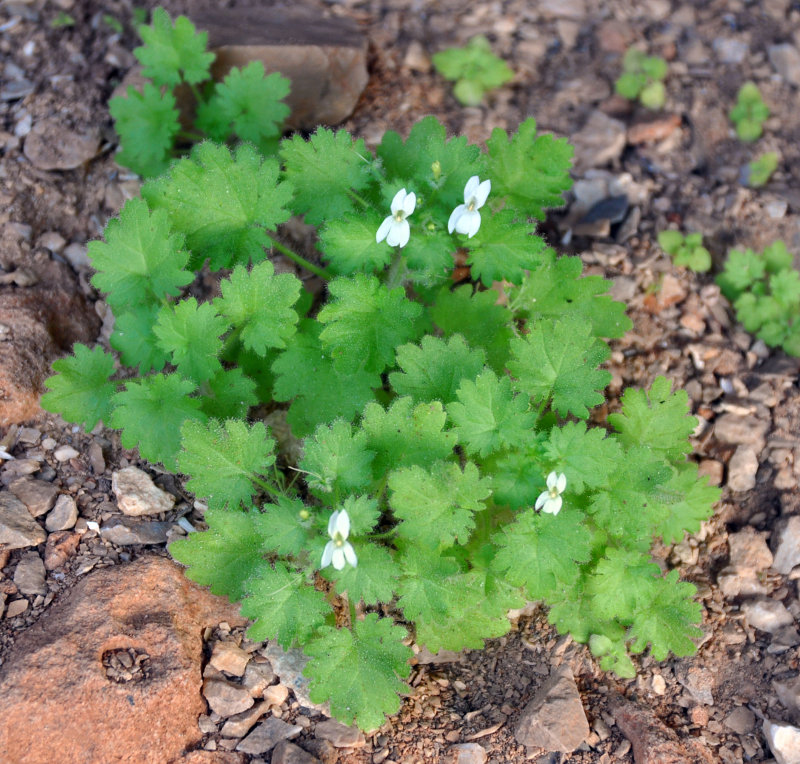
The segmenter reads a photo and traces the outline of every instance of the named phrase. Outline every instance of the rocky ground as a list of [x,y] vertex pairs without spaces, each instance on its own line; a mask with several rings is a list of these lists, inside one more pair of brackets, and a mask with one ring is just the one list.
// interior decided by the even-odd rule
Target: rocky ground
[[[692,443],[702,471],[725,490],[714,516],[697,536],[655,552],[656,560],[697,584],[705,611],[697,656],[658,663],[645,656],[636,681],[620,681],[599,671],[585,648],[555,633],[539,608],[521,615],[512,633],[480,650],[433,660],[422,653],[401,712],[367,738],[331,722],[307,700],[294,658],[244,639],[245,625],[228,604],[189,584],[166,559],[165,542],[184,531],[177,521],[202,522],[202,510],[177,479],[123,449],[111,431],[84,432],[36,410],[36,396],[50,357],[108,331],[108,314],[89,284],[85,245],[138,187],[138,180],[117,166],[106,99],[133,63],[130,0],[0,2],[0,114],[0,384],[7,407],[0,429],[1,452],[14,456],[0,467],[0,759],[11,762],[53,761],[53,740],[67,761],[378,764],[429,762],[756,762],[781,761],[799,762],[800,681],[798,677],[800,545],[800,362],[764,346],[737,326],[712,277],[676,269],[654,240],[665,227],[702,232],[718,269],[731,246],[761,248],[781,237],[800,262],[800,125],[794,117],[800,83],[800,5],[789,0],[639,0],[483,0],[476,2],[397,0],[307,1],[312,12],[353,20],[369,41],[369,83],[346,127],[374,146],[387,128],[403,132],[426,113],[480,143],[496,125],[512,130],[527,116],[576,145],[575,192],[542,229],[559,249],[580,254],[589,272],[612,278],[614,296],[627,304],[635,329],[612,347],[610,409],[627,385],[644,386],[663,373],[686,390],[700,422]],[[429,63],[432,52],[485,33],[517,75],[480,108],[462,108]],[[665,111],[651,114],[612,94],[622,52],[635,42],[670,62]],[[755,80],[773,114],[756,145],[737,141],[726,116],[741,82]],[[768,149],[780,153],[780,166],[767,186],[756,191],[740,184],[742,166]],[[606,217],[585,215],[599,199],[625,197]],[[172,14],[195,10],[190,0],[164,2]],[[104,18],[107,14],[126,25],[121,36]]]

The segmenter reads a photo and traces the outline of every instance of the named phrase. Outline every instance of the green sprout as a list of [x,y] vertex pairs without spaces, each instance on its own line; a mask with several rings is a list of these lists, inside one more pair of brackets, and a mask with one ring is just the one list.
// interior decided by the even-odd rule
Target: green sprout
[[702,233],[690,233],[684,237],[680,232],[673,230],[665,230],[658,233],[658,243],[665,252],[670,255],[677,266],[684,266],[695,272],[707,272],[711,266],[711,257],[709,252],[702,244]]
[[779,156],[777,152],[768,152],[749,162],[747,168],[747,185],[753,188],[758,188],[766,184],[777,167],[779,162]]
[[75,19],[67,13],[63,11],[59,11],[50,23],[50,28],[55,29],[71,27],[75,25]]
[[492,53],[490,45],[485,36],[479,35],[472,38],[465,47],[448,49],[435,54],[432,58],[433,63],[438,72],[448,80],[455,81],[454,95],[463,106],[477,106],[481,103],[486,92],[501,86],[512,79],[514,74],[507,63]]
[[758,87],[752,82],[746,82],[738,92],[736,105],[729,111],[729,118],[735,124],[737,136],[740,140],[749,142],[757,140],[763,133],[763,124],[769,116],[770,112],[763,100]]
[[639,100],[642,105],[649,109],[659,109],[663,107],[666,99],[666,91],[663,81],[667,75],[668,65],[664,59],[656,56],[647,56],[644,52],[632,47],[627,50],[623,59],[623,72],[616,82],[615,87],[617,93],[630,100]]

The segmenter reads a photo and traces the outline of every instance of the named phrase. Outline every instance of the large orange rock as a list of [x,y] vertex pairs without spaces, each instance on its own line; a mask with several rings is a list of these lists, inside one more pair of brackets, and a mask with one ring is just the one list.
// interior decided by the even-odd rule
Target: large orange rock
[[182,761],[186,750],[196,746],[201,736],[196,719],[208,710],[201,694],[202,635],[204,628],[226,621],[232,625],[244,623],[232,605],[187,580],[178,566],[161,557],[145,557],[127,565],[101,569],[84,579],[17,640],[0,672],[0,760],[6,764],[170,764]]

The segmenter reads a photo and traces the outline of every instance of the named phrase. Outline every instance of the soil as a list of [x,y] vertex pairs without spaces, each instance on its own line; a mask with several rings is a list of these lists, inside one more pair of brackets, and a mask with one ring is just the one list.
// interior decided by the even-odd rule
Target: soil
[[[703,635],[696,656],[659,663],[648,657],[637,658],[638,678],[624,682],[600,671],[585,647],[557,634],[540,608],[523,615],[511,633],[449,663],[418,665],[403,709],[358,751],[338,754],[340,762],[436,762],[453,742],[478,741],[492,763],[525,761],[586,763],[633,761],[633,752],[609,713],[610,692],[640,699],[684,742],[699,742],[724,764],[771,759],[759,724],[733,724],[729,715],[742,705],[775,721],[800,722],[798,711],[779,701],[774,683],[798,676],[798,640],[781,639],[748,625],[740,609],[743,597],[723,593],[717,580],[728,562],[730,535],[750,527],[776,545],[780,518],[800,512],[800,395],[797,360],[763,346],[736,324],[711,275],[677,269],[655,243],[656,233],[670,226],[703,233],[718,269],[730,247],[762,248],[780,237],[797,256],[800,250],[800,124],[795,118],[797,87],[776,73],[767,53],[771,44],[800,43],[800,4],[786,0],[743,1],[617,0],[430,2],[415,0],[306,0],[311,9],[355,20],[370,40],[370,82],[354,113],[344,127],[374,146],[388,128],[405,135],[416,120],[433,113],[452,132],[483,142],[495,126],[511,130],[532,115],[542,130],[573,139],[597,113],[619,120],[628,131],[625,143],[594,168],[591,161],[574,174],[577,179],[622,183],[629,201],[620,221],[591,226],[577,219],[575,199],[551,215],[541,229],[560,251],[581,255],[587,271],[613,280],[613,295],[626,302],[635,329],[613,345],[608,411],[626,386],[644,387],[662,373],[688,392],[698,422],[692,458],[725,490],[714,516],[693,539],[655,550],[655,559],[697,585],[703,608]],[[0,5],[0,44],[6,80],[28,80],[30,94],[0,101],[0,222],[26,242],[33,254],[69,263],[76,271],[79,292],[106,316],[100,296],[91,288],[80,248],[46,247],[52,231],[77,246],[100,236],[106,222],[138,188],[137,179],[114,163],[115,138],[106,106],[109,95],[134,62],[131,0],[34,0]],[[75,495],[81,515],[75,530],[85,531],[77,552],[22,615],[0,620],[0,661],[16,638],[45,612],[49,604],[92,569],[148,554],[166,554],[163,546],[116,547],[100,539],[85,523],[115,516],[110,471],[134,463],[159,476],[157,482],[182,500],[167,518],[192,510],[192,499],[178,480],[121,448],[116,433],[98,430],[88,434],[43,413],[4,441],[18,458],[43,456],[45,465],[37,475]],[[585,744],[569,756],[526,750],[513,739],[514,720],[554,665],[567,662],[573,670],[593,733]],[[478,32],[486,35],[517,76],[478,108],[464,108],[453,98],[451,87],[430,68],[430,53],[465,42]],[[74,133],[100,131],[97,155],[72,170],[40,170],[22,153],[29,125],[52,118]],[[665,111],[653,114],[613,94],[624,49],[635,42],[670,61]],[[753,487],[734,491],[742,475],[731,460],[735,447],[714,436],[715,421],[728,412],[749,415],[766,430]],[[740,83],[755,80],[772,113],[757,144],[738,142],[726,117]],[[753,190],[740,183],[741,167],[767,150],[780,153],[780,166],[764,189]],[[767,571],[759,578],[765,594],[800,615],[794,576]],[[21,553],[0,554],[0,591],[14,595],[13,575]],[[51,444],[72,444],[80,455],[58,463]],[[191,0],[163,2],[173,15],[192,10]],[[120,35],[103,19],[107,14],[125,25]],[[56,25],[66,12],[75,25]],[[209,749],[220,737],[207,732]]]

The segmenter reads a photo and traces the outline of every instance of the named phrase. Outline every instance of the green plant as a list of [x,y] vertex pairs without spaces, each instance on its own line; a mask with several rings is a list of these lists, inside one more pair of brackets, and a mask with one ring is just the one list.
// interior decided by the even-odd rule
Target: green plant
[[615,83],[616,92],[626,98],[632,100],[638,99],[643,106],[650,109],[659,109],[663,107],[666,100],[666,91],[663,81],[668,73],[668,65],[664,59],[656,56],[649,56],[636,48],[631,47],[626,52],[623,58],[623,72]]
[[[90,250],[96,287],[106,293],[117,320],[111,342],[124,369],[116,376],[114,355],[77,344],[73,356],[56,362],[42,405],[90,428],[100,420],[120,430],[123,445],[188,476],[187,488],[207,501],[206,529],[169,547],[191,578],[242,604],[253,637],[303,647],[313,701],[329,700],[335,717],[371,730],[398,708],[409,671],[408,633],[431,650],[475,648],[510,629],[506,613],[529,600],[544,600],[558,629],[588,643],[604,669],[633,676],[632,654],[649,648],[656,659],[691,653],[701,609],[675,570],[664,576],[648,554],[655,536],[669,544],[698,529],[718,495],[685,459],[696,420],[687,413],[687,396],[659,377],[648,391],[626,390],[620,411],[608,417],[613,433],[588,423],[611,375],[600,366],[611,354],[603,338],[619,337],[632,325],[600,276],[583,277],[580,257],[557,257],[531,225],[568,190],[571,147],[563,140],[540,134],[529,118],[514,136],[495,128],[483,153],[429,117],[414,126],[406,140],[388,131],[373,157],[361,140],[325,129],[283,140],[278,158],[264,158],[247,144],[235,150],[205,142],[129,201]],[[278,241],[275,231],[293,213],[318,226],[323,268]],[[253,406],[282,404],[293,434],[304,439],[299,464],[280,454]],[[315,299],[293,274],[278,273],[267,256],[270,247],[327,281],[327,293]],[[218,296],[202,302],[184,292],[201,268],[219,275]],[[453,284],[455,252],[466,260],[472,281]]]
[[717,281],[724,295],[735,307],[737,320],[750,332],[754,334],[771,347],[781,347],[789,355],[800,356],[800,273],[792,266],[793,258],[783,242],[777,241],[759,254],[750,249],[730,251],[723,273],[718,274]]
[[[109,109],[120,138],[121,147],[116,160],[144,177],[152,177],[164,171],[175,154],[177,141],[192,142],[205,137],[224,142],[233,137],[252,143],[264,153],[273,153],[277,148],[283,122],[290,112],[281,100],[289,93],[289,81],[276,72],[266,76],[262,62],[252,62],[242,69],[233,68],[221,83],[210,82],[210,68],[215,55],[207,51],[207,32],[197,33],[193,24],[185,16],[179,16],[173,24],[167,12],[160,7],[153,11],[152,25],[137,27],[145,45],[136,48],[133,53],[142,65],[142,74],[148,81],[140,92],[129,85],[125,98],[120,96],[110,99]],[[196,103],[196,119],[191,132],[182,132],[176,90],[188,87]]]
[[455,81],[454,94],[458,101],[465,106],[476,106],[481,103],[486,92],[497,88],[513,79],[514,73],[505,61],[494,55],[486,36],[476,35],[464,47],[447,49],[433,55],[432,62],[439,73],[448,80]]
[[50,23],[51,29],[68,28],[75,25],[75,19],[69,14],[63,11],[59,11],[53,18]]
[[762,134],[762,126],[771,113],[763,100],[759,90],[754,82],[746,82],[738,91],[736,105],[729,111],[729,118],[734,123],[737,135],[740,140],[749,142],[757,140]]
[[749,162],[747,172],[747,184],[755,189],[764,186],[769,180],[771,176],[777,168],[779,163],[779,156],[777,152],[768,152]]
[[672,230],[666,230],[658,233],[658,242],[664,251],[671,256],[675,265],[687,267],[691,270],[698,272],[707,272],[711,267],[711,256],[707,249],[702,246],[702,233],[690,233],[684,237],[680,232]]

